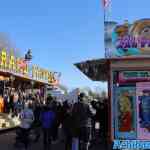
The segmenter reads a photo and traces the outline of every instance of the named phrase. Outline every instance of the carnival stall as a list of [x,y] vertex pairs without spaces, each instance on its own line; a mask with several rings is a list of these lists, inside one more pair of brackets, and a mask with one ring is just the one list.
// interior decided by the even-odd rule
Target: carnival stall
[[11,50],[9,54],[5,48],[3,48],[0,52],[0,130],[15,127],[20,123],[18,118],[17,117],[13,117],[10,113],[5,112],[4,107],[4,97],[8,95],[8,91],[12,92],[13,90],[14,94],[14,99],[18,100],[18,95],[15,99],[15,91],[19,91],[26,93],[29,91],[32,95],[36,90],[39,93],[43,100],[46,98],[46,90],[47,86],[52,86],[50,87],[56,86],[60,83],[58,83],[58,79],[56,76],[56,72],[51,72],[36,65],[32,65],[29,63],[23,58],[17,57],[13,54],[13,50]]
[[[116,140],[129,140],[129,142],[136,140],[139,140],[139,142],[146,140],[150,141],[150,19],[142,19],[138,20],[131,24],[126,21],[123,25],[119,25],[111,26],[111,34],[109,33],[110,38],[109,43],[107,46],[107,58],[95,60],[88,61],[75,64],[81,71],[91,79],[95,81],[103,81],[108,83],[108,91],[109,105],[108,110],[109,114],[108,119],[108,138],[110,142],[114,142]],[[112,42],[110,45],[110,41]]]

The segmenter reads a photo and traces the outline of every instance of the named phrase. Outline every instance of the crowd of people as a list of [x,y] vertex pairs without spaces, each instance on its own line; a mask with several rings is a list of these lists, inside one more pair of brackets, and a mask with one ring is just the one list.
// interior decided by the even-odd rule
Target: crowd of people
[[[20,119],[20,126],[16,133],[21,130],[20,135],[23,135],[23,143],[26,149],[28,148],[30,142],[29,135],[31,130],[34,131],[34,142],[37,142],[40,138],[43,132],[43,144],[44,150],[50,149],[52,142],[56,143],[58,140],[59,131],[61,130],[62,141],[65,143],[65,150],[88,150],[90,146],[96,142],[101,136],[103,140],[107,135],[107,120],[108,116],[107,111],[107,103],[103,103],[99,101],[91,101],[89,104],[84,93],[80,93],[78,97],[78,102],[74,103],[69,103],[69,99],[63,102],[58,102],[54,97],[48,96],[46,100],[38,93],[27,93],[18,89],[19,90],[6,89],[3,95],[0,95],[0,112],[11,114],[12,118],[16,116]],[[108,102],[105,99],[104,102]],[[98,125],[100,127],[95,127]],[[21,139],[20,137],[17,139]]]
[[[43,146],[44,150],[51,149],[51,144],[58,141],[58,133],[61,126],[63,141],[65,144],[65,150],[88,150],[89,148],[96,139],[96,132],[97,132],[99,139],[102,135],[103,139],[107,136],[107,111],[106,107],[103,103],[92,101],[90,104],[86,102],[84,93],[81,93],[78,97],[78,102],[74,103],[75,104],[68,103],[68,100],[62,103],[55,101],[52,96],[47,97],[47,101],[34,100],[38,99],[37,94],[34,98],[28,97],[33,100],[26,101],[24,107],[20,113],[21,124],[19,129],[22,133],[23,137],[23,142],[27,150],[30,142],[28,137],[31,130],[34,130],[35,135],[34,142],[37,142],[40,138],[43,133]],[[98,123],[100,123],[100,128],[98,128],[98,132],[96,131],[95,126]]]
[[34,93],[34,94],[30,92],[26,92],[20,89],[16,89],[9,88],[5,89],[5,90],[3,94],[0,94],[0,113],[7,113],[7,114],[11,113],[13,118],[13,116],[18,116],[21,111],[25,106],[25,104],[27,101],[31,103],[37,103],[35,102],[42,103],[43,103],[43,101],[42,97],[41,97],[39,92]]

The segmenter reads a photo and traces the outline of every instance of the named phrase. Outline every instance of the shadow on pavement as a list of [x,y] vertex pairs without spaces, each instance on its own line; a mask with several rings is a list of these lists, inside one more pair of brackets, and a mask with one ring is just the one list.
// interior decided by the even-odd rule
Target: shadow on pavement
[[[15,132],[13,131],[11,132],[9,132],[4,134],[0,134],[0,149],[3,150],[23,150],[22,146],[17,148],[14,147],[15,137]],[[93,145],[89,150],[112,150],[107,146],[109,145],[105,142],[102,142],[102,141],[98,143]],[[29,150],[43,150],[42,139],[41,137],[40,140],[36,143],[32,143],[29,148]],[[62,142],[58,142],[60,143],[54,144],[52,146],[52,150],[64,150],[64,143]]]

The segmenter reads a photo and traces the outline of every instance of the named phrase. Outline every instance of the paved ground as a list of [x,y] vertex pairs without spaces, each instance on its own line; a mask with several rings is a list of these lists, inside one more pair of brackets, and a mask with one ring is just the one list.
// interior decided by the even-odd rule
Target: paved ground
[[[0,150],[22,150],[22,148],[17,149],[13,147],[14,140],[15,136],[15,132],[10,131],[7,133],[0,134]],[[29,150],[43,150],[41,139],[40,140],[38,143],[34,144],[31,145]],[[64,145],[63,143],[53,144],[52,146],[52,150],[64,150]],[[94,145],[94,147],[90,150],[107,150],[109,149],[105,146],[103,145],[105,144],[100,144],[102,145]]]

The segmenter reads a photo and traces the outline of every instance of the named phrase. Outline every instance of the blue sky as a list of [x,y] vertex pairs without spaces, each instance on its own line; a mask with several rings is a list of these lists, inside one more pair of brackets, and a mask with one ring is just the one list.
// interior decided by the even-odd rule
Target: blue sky
[[125,20],[133,21],[144,18],[148,18],[150,17],[148,12],[149,12],[150,1],[148,0],[112,0],[112,4],[111,15],[112,20],[118,21],[119,22],[123,22]]
[[[28,48],[32,48],[33,54],[34,56],[33,63],[38,64],[42,67],[52,70],[62,72],[61,82],[71,88],[88,86],[92,87],[99,86],[103,88],[107,88],[105,84],[97,83],[91,81],[73,66],[74,63],[82,61],[89,59],[98,58],[104,57],[104,46],[103,37],[104,33],[103,20],[103,12],[100,0],[33,0],[17,0],[9,1],[11,0],[1,1],[0,8],[0,31],[8,33],[13,41],[20,50],[24,53]],[[149,8],[150,0],[145,0],[139,1],[131,0],[122,1],[118,0],[113,0],[112,9],[111,8],[112,15],[112,19],[116,20],[120,22],[126,19],[133,20],[139,18],[146,17],[145,14],[149,12]],[[142,9],[143,5],[147,8]],[[144,1],[149,4],[143,3]]]

